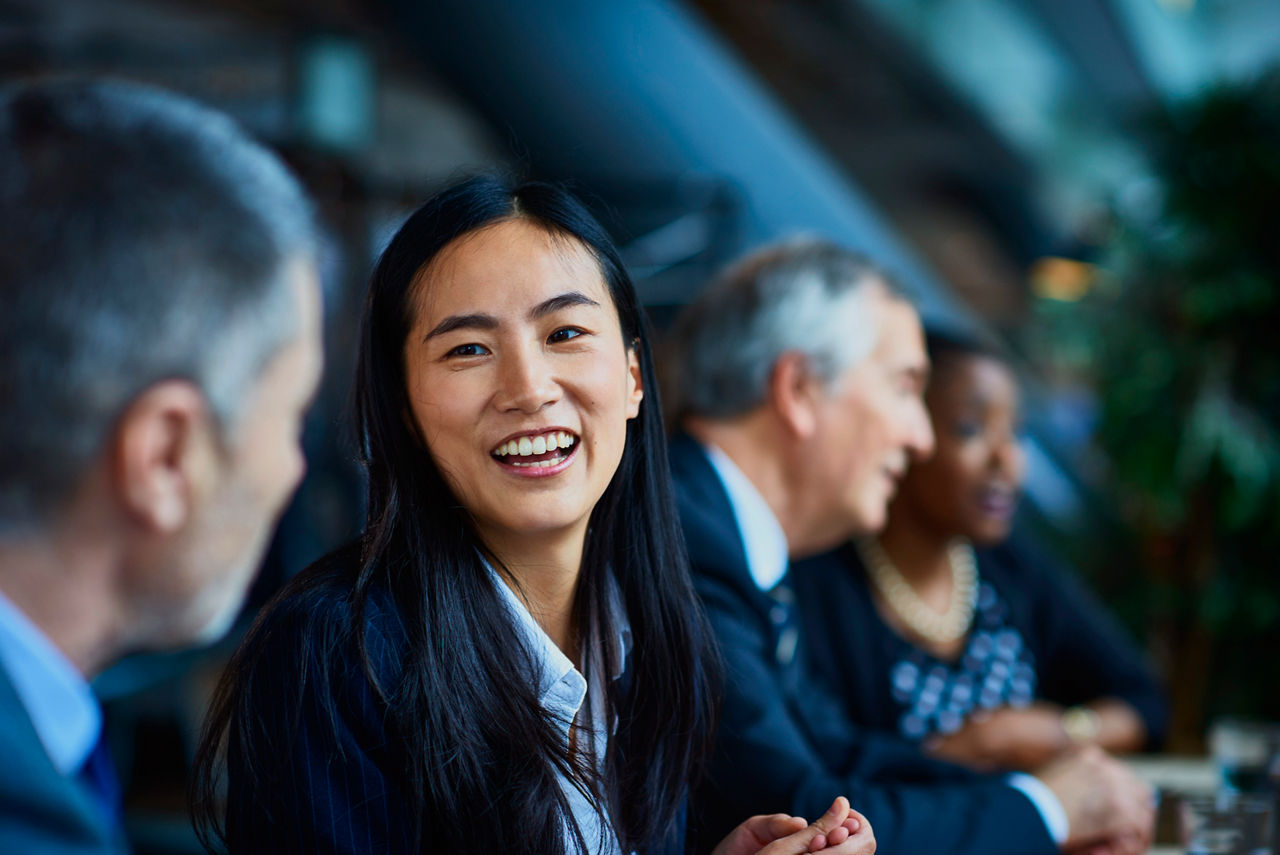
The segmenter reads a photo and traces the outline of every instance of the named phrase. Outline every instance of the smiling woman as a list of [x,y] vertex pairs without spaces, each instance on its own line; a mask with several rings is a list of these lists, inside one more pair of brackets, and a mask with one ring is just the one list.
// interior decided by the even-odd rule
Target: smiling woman
[[[630,281],[604,231],[572,196],[548,184],[509,185],[481,177],[443,191],[412,215],[389,244],[373,274],[363,320],[356,390],[357,418],[369,480],[367,527],[360,540],[301,573],[266,609],[228,669],[218,689],[197,760],[196,819],[207,844],[220,837],[231,852],[682,852],[686,791],[704,753],[713,717],[713,652],[693,593],[673,508],[664,440],[645,325]],[[841,801],[818,824],[780,815],[748,819],[721,846],[726,855],[798,853],[830,846],[842,854],[874,850],[869,827]],[[218,805],[219,752],[225,748],[228,775],[225,819]]]
[[590,515],[620,465],[626,439],[625,424],[637,416],[644,396],[637,339],[625,335],[599,264],[585,245],[522,218],[492,223],[445,248],[415,279],[413,302],[417,310],[405,346],[406,379],[411,412],[426,449],[470,515],[480,539],[503,567],[534,566],[549,598],[571,596],[575,573],[561,571],[578,566]]

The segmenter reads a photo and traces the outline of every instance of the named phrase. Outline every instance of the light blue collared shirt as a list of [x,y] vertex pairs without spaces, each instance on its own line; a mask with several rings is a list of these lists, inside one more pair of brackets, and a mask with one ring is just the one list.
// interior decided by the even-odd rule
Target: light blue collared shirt
[[[586,702],[588,709],[593,754],[598,762],[604,762],[608,741],[617,723],[605,721],[603,705],[605,679],[617,679],[624,671],[626,658],[632,646],[632,635],[616,582],[610,575],[608,582],[608,597],[611,615],[619,634],[617,644],[618,658],[608,663],[602,662],[599,651],[594,652],[590,683],[538,624],[523,603],[486,560],[485,564],[519,628],[540,664],[539,692],[542,705],[554,719],[568,749],[572,723]],[[601,827],[602,814],[606,824],[610,823],[605,805],[598,808],[580,789],[562,776],[560,784],[590,852],[600,855],[620,855],[619,841],[612,827]]]
[[102,725],[101,710],[84,677],[68,659],[16,605],[0,591],[0,660],[27,712],[39,737],[55,768],[68,777],[78,774],[99,738]]
[[[712,444],[702,444],[709,459],[728,495],[743,542],[750,573],[758,588],[766,592],[772,590],[785,576],[788,565],[788,547],[783,529],[767,502],[747,476],[722,450]],[[1048,786],[1033,776],[1015,772],[1005,777],[1006,783],[1021,792],[1032,802],[1055,843],[1064,844],[1069,834],[1069,820],[1060,801]]]

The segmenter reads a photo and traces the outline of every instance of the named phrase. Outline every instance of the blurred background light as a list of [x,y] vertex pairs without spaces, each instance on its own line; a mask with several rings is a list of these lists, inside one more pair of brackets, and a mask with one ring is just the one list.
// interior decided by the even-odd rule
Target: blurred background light
[[324,34],[304,40],[298,49],[298,99],[297,122],[299,136],[307,143],[321,148],[352,152],[365,148],[373,141],[376,129],[377,84],[373,58],[365,47],[357,40]]

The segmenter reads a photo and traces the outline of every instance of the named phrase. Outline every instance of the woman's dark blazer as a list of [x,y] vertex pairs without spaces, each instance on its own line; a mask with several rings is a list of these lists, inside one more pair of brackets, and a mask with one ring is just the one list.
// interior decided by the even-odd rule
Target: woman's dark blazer
[[[305,852],[328,853],[413,853],[412,818],[406,814],[407,767],[388,707],[374,689],[355,651],[337,640],[348,637],[353,615],[348,598],[359,559],[358,547],[350,546],[320,561],[290,586],[293,593],[270,604],[240,655],[246,664],[239,686],[251,715],[233,717],[228,736],[228,848],[231,853]],[[388,595],[369,599],[365,638],[376,675],[387,686],[394,686],[406,634]],[[330,680],[321,664],[328,660]]]
[[[1033,656],[1037,675],[1036,697],[1065,706],[1081,704],[1103,697],[1117,697],[1131,704],[1146,724],[1149,748],[1160,746],[1167,728],[1167,699],[1140,651],[1104,607],[1080,583],[1025,547],[1006,543],[994,548],[976,550],[979,574],[1009,606],[1009,621],[1021,634]],[[864,566],[852,544],[796,563],[793,568],[798,605],[815,642],[807,652],[826,683],[837,689],[852,719],[869,728],[896,732],[901,709],[891,696],[890,671],[899,645],[874,607]]]
[[[349,631],[354,615],[348,599],[359,565],[359,549],[353,544],[319,561],[290,586],[292,593],[271,603],[251,641],[240,685],[254,714],[251,721],[233,718],[228,738],[228,848],[230,853],[309,853],[375,853],[389,855],[434,851],[430,829],[424,829],[422,847],[415,847],[412,831],[415,819],[408,810],[409,766],[391,709],[400,679],[407,632],[389,591],[375,588],[368,599],[364,636],[375,677],[391,698],[388,702],[375,690],[353,646],[338,639],[354,637]],[[683,848],[684,810],[671,839],[678,842],[654,855],[675,855]],[[327,659],[333,679],[325,680],[321,663]],[[486,820],[458,816],[458,823]],[[477,816],[488,806],[477,806]]]

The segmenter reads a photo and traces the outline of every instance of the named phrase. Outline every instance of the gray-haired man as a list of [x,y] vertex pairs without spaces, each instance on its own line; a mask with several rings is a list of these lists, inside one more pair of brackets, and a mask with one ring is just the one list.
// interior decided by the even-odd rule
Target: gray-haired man
[[224,632],[237,612],[277,516],[304,471],[298,441],[302,416],[320,374],[320,306],[309,205],[281,163],[217,113],[161,92],[122,84],[49,82],[12,86],[0,91],[0,512],[0,811],[0,852],[121,852],[118,793],[100,736],[101,715],[86,680],[126,652],[212,639]]
[[786,576],[789,560],[829,549],[853,535],[882,527],[887,503],[910,460],[931,453],[933,438],[921,397],[929,369],[919,320],[913,307],[869,263],[829,243],[800,241],[761,250],[729,270],[685,310],[673,328],[674,406],[683,431],[672,443],[671,456],[683,524],[699,589],[727,664],[726,694],[709,779],[695,800],[695,824],[708,839],[746,816],[769,807],[811,816],[837,793],[846,793],[873,824],[883,852],[1020,855],[1097,845],[1104,851],[1141,852],[1149,840],[1152,817],[1150,792],[1120,765],[1096,750],[1071,756],[1033,775],[982,776],[925,757],[904,741],[859,730],[805,666],[803,627],[795,620]]

